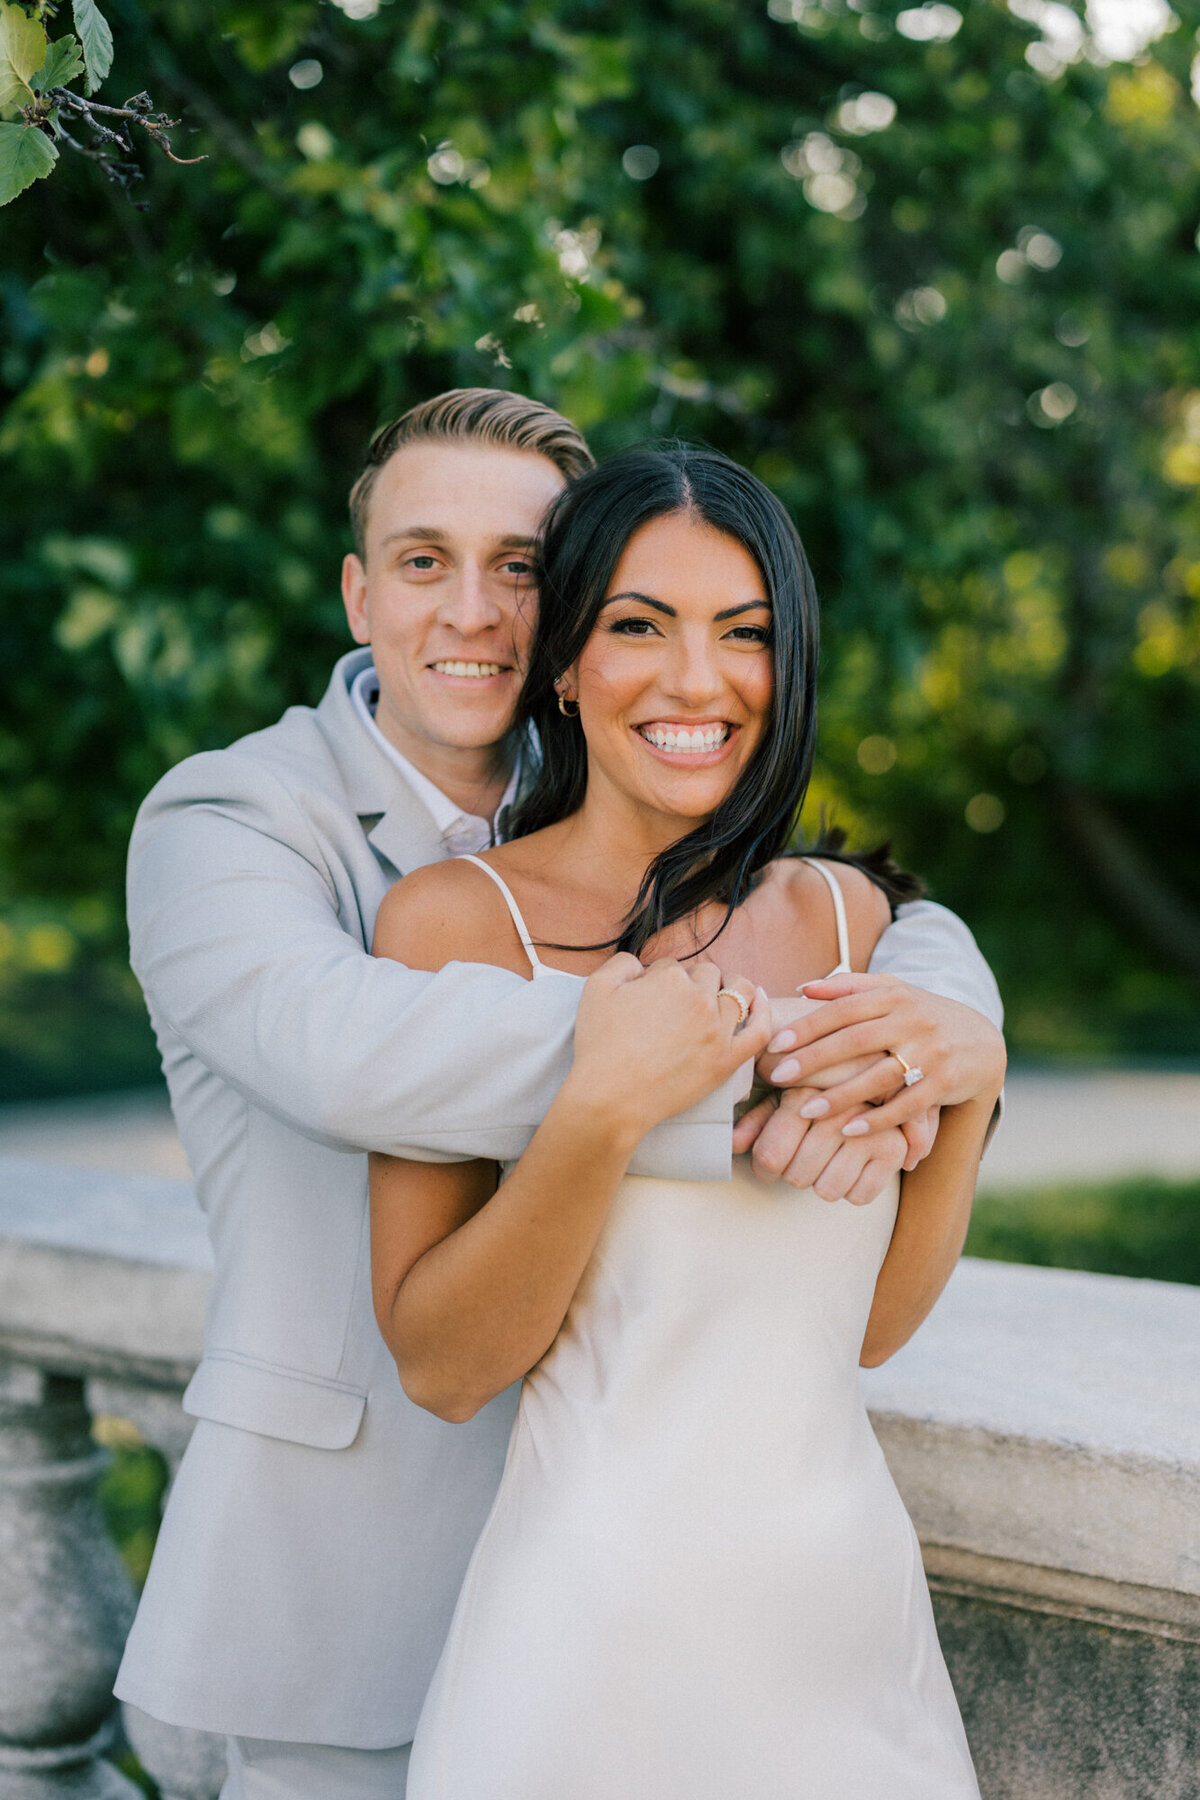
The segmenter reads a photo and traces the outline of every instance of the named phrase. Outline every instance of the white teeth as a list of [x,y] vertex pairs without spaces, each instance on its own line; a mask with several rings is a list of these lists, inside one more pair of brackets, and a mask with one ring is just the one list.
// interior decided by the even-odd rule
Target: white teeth
[[729,725],[723,724],[693,728],[653,725],[639,727],[640,732],[651,744],[660,749],[679,752],[702,753],[717,749],[725,742],[729,734]]
[[502,671],[499,664],[459,661],[437,661],[433,666],[437,672],[457,677],[484,678],[499,675]]

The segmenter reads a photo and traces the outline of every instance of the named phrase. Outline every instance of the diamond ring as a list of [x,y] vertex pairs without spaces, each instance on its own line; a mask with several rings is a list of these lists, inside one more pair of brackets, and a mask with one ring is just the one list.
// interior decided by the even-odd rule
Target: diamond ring
[[909,1088],[924,1079],[924,1071],[918,1066],[909,1065],[898,1052],[893,1051],[888,1053],[899,1063],[904,1073],[904,1085]]

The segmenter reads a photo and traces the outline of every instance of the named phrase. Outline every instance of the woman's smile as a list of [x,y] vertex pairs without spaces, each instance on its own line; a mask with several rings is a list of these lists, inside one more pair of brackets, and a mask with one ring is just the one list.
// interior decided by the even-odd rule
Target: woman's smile
[[656,757],[681,766],[710,766],[724,759],[732,748],[739,727],[726,720],[700,719],[686,719],[658,719],[633,726],[633,731]]

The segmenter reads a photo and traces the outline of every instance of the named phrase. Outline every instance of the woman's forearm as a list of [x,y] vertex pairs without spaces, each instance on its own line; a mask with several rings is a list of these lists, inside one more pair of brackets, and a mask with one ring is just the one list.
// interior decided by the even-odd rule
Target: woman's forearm
[[937,1301],[959,1257],[967,1231],[980,1158],[997,1095],[990,1091],[943,1110],[934,1149],[915,1171],[903,1177],[899,1209],[892,1239],[878,1278],[860,1357],[863,1366],[878,1366],[909,1340]]
[[527,1371],[544,1355],[559,1330],[637,1142],[638,1133],[615,1126],[611,1108],[597,1104],[568,1079],[522,1158],[484,1206],[415,1261],[378,1317],[407,1394],[420,1405],[449,1421],[462,1422]]

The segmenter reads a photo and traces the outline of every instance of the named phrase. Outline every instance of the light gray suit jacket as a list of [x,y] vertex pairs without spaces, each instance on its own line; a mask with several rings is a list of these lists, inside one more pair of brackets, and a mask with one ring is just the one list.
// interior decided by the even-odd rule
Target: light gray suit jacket
[[[394,879],[445,854],[429,815],[353,715],[348,688],[371,653],[356,650],[337,663],[325,699],[228,748],[188,759],[159,782],[138,813],[129,858],[129,911],[133,965],[145,992],[215,1258],[203,1356],[183,1403],[199,1421],[171,1495],[151,1572],[118,1679],[117,1694],[158,1718],[221,1733],[364,1747],[395,1745],[411,1737],[468,1558],[499,1480],[517,1393],[511,1389],[464,1426],[441,1423],[407,1401],[371,1313],[365,1149],[441,1158],[520,1155],[568,1067],[577,988],[478,965],[452,965],[435,976],[367,956],[378,904]],[[872,965],[972,1005],[1000,1023],[999,995],[966,927],[943,908],[918,902],[884,936]],[[646,1138],[634,1166],[642,1173],[719,1180],[729,1172],[732,1083]]]

